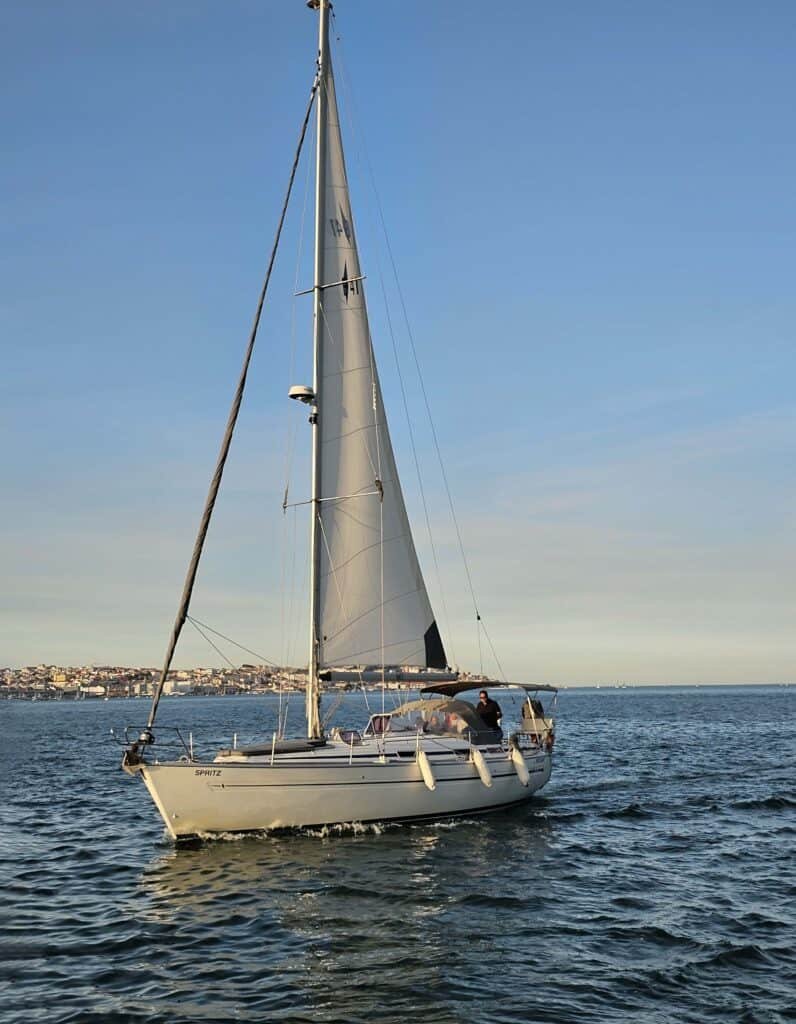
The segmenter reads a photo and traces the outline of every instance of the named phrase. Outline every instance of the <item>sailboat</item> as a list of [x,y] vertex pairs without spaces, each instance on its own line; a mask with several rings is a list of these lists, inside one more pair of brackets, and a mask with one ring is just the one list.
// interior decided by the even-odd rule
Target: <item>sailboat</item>
[[[464,678],[450,669],[414,545],[387,424],[372,343],[348,185],[329,43],[330,0],[309,0],[320,21],[317,67],[272,257],[169,646],[145,729],[128,736],[121,767],[143,781],[174,840],[227,833],[375,822],[398,822],[484,813],[524,803],[547,782],[551,774],[554,719],[545,712],[535,692],[553,687]],[[156,716],[179,634],[186,619],[195,576],[239,408],[254,340],[298,159],[314,104],[317,119],[314,278],[314,384],[291,386],[289,397],[307,405],[312,432],[310,634],[306,699],[307,737],[289,740],[275,734],[259,745],[218,750],[207,759],[196,757],[192,742],[173,760],[158,757]],[[420,696],[369,718],[362,728],[324,730],[320,708],[323,683],[347,681],[362,683],[410,682]],[[510,685],[522,697],[522,715],[513,731],[461,695],[485,688],[502,691]]]

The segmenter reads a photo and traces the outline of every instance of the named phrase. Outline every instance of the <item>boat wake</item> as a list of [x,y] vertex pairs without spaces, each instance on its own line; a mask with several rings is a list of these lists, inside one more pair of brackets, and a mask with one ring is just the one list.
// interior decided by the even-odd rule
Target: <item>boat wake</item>
[[[324,839],[339,835],[381,835],[391,826],[387,823],[366,823],[351,821],[315,827],[297,828],[292,829],[239,831],[229,832],[199,832],[189,840],[185,841],[185,845],[198,842],[205,843],[221,843],[268,839],[288,839],[292,837],[317,838]],[[164,836],[168,837],[168,833],[164,831]]]
[[307,837],[324,839],[339,835],[382,835],[390,826],[386,823],[364,823],[352,821],[327,825],[317,828],[304,828],[296,830],[296,834]]

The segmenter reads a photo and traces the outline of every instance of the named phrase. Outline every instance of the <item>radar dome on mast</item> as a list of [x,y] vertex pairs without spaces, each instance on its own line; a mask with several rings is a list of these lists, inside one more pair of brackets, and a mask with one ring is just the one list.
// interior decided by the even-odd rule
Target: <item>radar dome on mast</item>
[[289,398],[299,401],[306,404],[312,404],[315,400],[315,393],[313,389],[306,385],[295,385],[290,387],[288,394]]

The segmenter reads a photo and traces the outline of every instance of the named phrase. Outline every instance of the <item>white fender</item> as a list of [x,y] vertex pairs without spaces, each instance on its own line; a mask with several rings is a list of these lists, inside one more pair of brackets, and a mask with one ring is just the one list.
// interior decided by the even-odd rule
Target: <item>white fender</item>
[[518,778],[523,787],[528,787],[530,779],[529,773],[525,759],[521,751],[518,747],[513,747],[510,756]]
[[492,785],[492,776],[490,770],[482,753],[478,748],[473,748],[472,753],[472,759],[482,783],[489,789]]
[[418,750],[417,755],[417,763],[420,769],[424,784],[430,791],[434,791],[436,787],[436,782],[428,756],[424,750]]

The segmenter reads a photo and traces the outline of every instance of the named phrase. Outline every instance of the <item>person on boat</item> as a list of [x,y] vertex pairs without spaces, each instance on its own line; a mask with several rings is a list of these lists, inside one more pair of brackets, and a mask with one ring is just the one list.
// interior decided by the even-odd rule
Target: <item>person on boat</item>
[[479,694],[479,701],[476,707],[476,711],[485,726],[490,729],[500,731],[499,721],[502,716],[502,712],[498,703],[490,698],[486,690],[481,690]]

